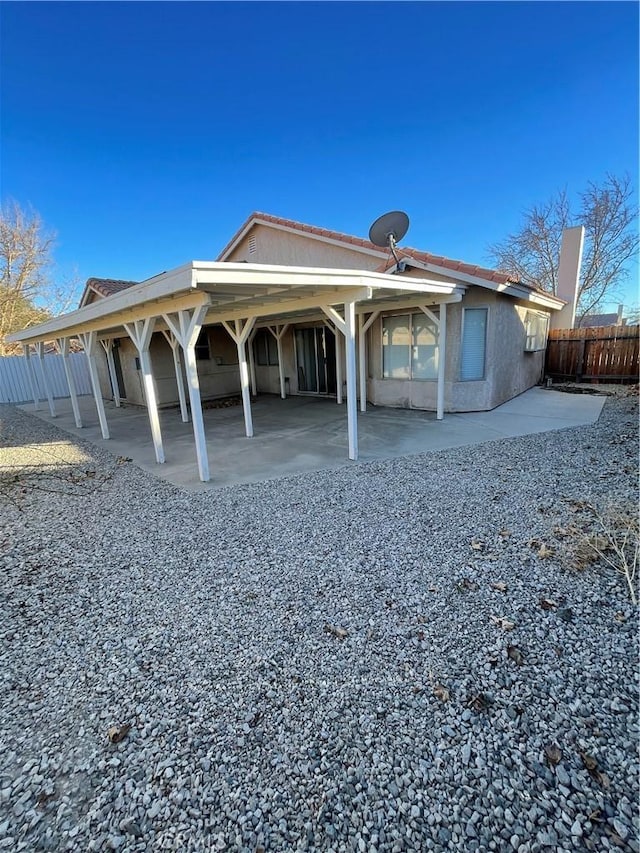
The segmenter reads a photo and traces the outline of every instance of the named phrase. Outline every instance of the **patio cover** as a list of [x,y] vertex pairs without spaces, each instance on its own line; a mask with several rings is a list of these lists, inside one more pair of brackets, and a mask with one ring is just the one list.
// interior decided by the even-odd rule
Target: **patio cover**
[[[56,340],[63,357],[77,426],[81,426],[72,374],[68,367],[69,340],[76,337],[82,342],[88,359],[94,397],[104,439],[110,437],[98,380],[96,360],[99,342],[104,347],[110,371],[112,367],[111,341],[127,333],[138,350],[156,458],[160,464],[165,460],[149,348],[153,331],[162,331],[173,349],[179,393],[182,383],[178,350],[183,351],[200,479],[210,480],[194,346],[203,325],[221,323],[237,344],[246,433],[249,438],[253,435],[246,345],[255,326],[268,326],[279,342],[288,323],[322,313],[345,340],[349,459],[357,460],[356,330],[359,325],[360,385],[361,409],[366,409],[366,332],[381,310],[405,306],[409,296],[437,323],[439,331],[439,358],[437,400],[437,418],[443,418],[446,327],[446,304],[460,301],[465,288],[460,283],[359,270],[193,261],[77,310],[7,336],[8,341],[21,343],[31,370],[31,347],[35,347],[52,417],[56,414],[44,363],[44,341]],[[439,316],[434,315],[427,306],[440,304]],[[38,406],[36,384],[33,380],[34,400]],[[181,405],[184,421],[187,405]]]

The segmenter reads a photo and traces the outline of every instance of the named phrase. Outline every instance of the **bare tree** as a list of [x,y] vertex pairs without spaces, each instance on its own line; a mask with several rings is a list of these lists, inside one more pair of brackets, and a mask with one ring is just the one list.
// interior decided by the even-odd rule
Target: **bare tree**
[[0,208],[0,355],[12,351],[12,346],[5,343],[5,335],[31,324],[43,321],[51,313],[47,308],[51,287],[52,250],[54,235],[46,232],[38,214],[33,211],[25,212],[16,201],[9,201]]
[[501,269],[517,277],[522,281],[552,293],[557,293],[559,256],[563,229],[582,223],[585,229],[585,242],[580,277],[577,314],[580,318],[616,297],[616,289],[629,275],[628,262],[637,258],[639,239],[635,224],[637,217],[636,207],[632,202],[633,191],[629,176],[619,178],[609,174],[601,185],[589,181],[585,191],[579,194],[580,206],[576,213],[572,212],[566,190],[560,191],[543,205],[533,207],[525,212],[522,228],[517,233],[509,235],[503,242],[489,246],[489,252],[493,262]]

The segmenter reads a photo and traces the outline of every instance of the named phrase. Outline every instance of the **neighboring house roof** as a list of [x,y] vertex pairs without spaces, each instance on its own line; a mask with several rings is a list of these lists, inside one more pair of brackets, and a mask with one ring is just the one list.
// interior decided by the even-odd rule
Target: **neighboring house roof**
[[80,302],[80,308],[92,302],[92,293],[102,298],[113,295],[139,283],[135,281],[116,280],[112,279],[94,278],[89,278],[86,283]]
[[[375,271],[384,272],[395,265],[395,259],[388,257],[388,251],[365,239],[283,218],[260,212],[254,212],[247,219],[221,252],[216,260],[224,260],[254,223],[279,226],[324,239],[346,244],[356,249],[366,250],[368,254],[374,253],[385,259]],[[517,278],[507,273],[432,254],[410,247],[398,247],[397,252],[400,257],[413,259],[426,264],[430,264],[449,270],[469,275],[499,284],[518,284],[533,291],[539,290],[529,285],[519,282]]]
[[579,328],[602,327],[609,326],[626,325],[628,320],[620,318],[619,312],[612,312],[614,313],[594,314],[589,314],[584,316],[577,325]]

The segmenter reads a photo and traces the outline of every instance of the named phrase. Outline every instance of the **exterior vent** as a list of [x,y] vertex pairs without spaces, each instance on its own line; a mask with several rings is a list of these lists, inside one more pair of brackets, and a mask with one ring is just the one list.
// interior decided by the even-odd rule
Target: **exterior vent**
[[253,254],[256,252],[257,248],[257,244],[256,237],[254,236],[250,236],[248,242],[248,244],[249,254]]

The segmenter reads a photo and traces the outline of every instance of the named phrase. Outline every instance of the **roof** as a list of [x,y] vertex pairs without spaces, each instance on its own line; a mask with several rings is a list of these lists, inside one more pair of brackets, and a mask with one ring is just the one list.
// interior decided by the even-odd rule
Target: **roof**
[[158,319],[185,310],[204,309],[206,323],[218,323],[257,318],[266,323],[273,317],[297,315],[306,311],[325,312],[325,308],[353,300],[373,311],[379,303],[389,304],[389,300],[414,294],[422,299],[461,301],[462,295],[455,283],[438,281],[427,278],[404,278],[400,276],[356,269],[342,269],[202,261],[194,261],[134,285],[123,281],[120,291],[81,307],[77,310],[7,336],[7,341],[31,343],[93,332],[110,334],[137,320]]
[[614,313],[594,314],[588,314],[583,317],[577,325],[581,328],[600,327],[623,325],[627,323],[626,319],[621,319],[618,312],[612,312]]
[[[440,273],[444,270],[461,277],[468,276],[467,283],[478,284],[507,293],[517,298],[538,302],[548,308],[559,308],[563,302],[547,292],[518,281],[507,273],[432,254],[410,247],[397,247],[397,254],[404,260],[414,261],[423,271]],[[225,258],[254,224],[258,223],[308,234],[314,238],[350,246],[356,250],[380,258],[380,263],[372,272],[385,274],[395,268],[395,261],[384,248],[375,245],[369,240],[332,230],[310,225],[260,212],[254,212],[245,221],[219,255],[216,262],[227,262]],[[103,297],[114,296],[138,284],[134,281],[97,278],[89,278],[80,303],[81,308],[87,306],[91,292]]]
[[79,303],[79,307],[83,307],[89,303],[89,299],[91,292],[101,297],[106,297],[114,295],[132,286],[138,284],[138,282],[121,280],[97,278],[93,277],[87,280]]
[[[254,212],[247,219],[219,255],[217,260],[222,260],[252,223],[262,223],[284,227],[314,236],[336,241],[375,253],[385,259],[375,271],[383,272],[395,265],[395,261],[387,257],[387,251],[366,239],[345,234],[337,231],[310,225],[260,212]],[[521,282],[513,275],[422,251],[411,247],[403,247],[397,246],[398,256],[409,257],[421,262],[484,279],[500,284],[519,284],[531,290],[538,289]]]
[[119,280],[96,278],[89,278],[86,283],[87,287],[93,290],[102,296],[110,296],[123,290],[140,282],[134,281]]

